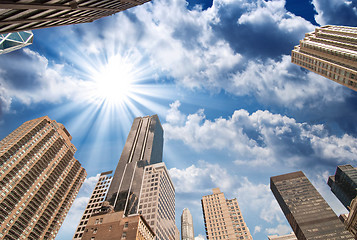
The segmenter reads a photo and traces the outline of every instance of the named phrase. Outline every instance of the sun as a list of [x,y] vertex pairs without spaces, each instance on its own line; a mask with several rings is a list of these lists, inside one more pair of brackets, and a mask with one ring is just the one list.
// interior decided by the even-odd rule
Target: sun
[[99,69],[94,73],[92,77],[94,86],[94,95],[99,99],[111,103],[117,104],[124,103],[133,92],[136,79],[135,78],[135,70],[133,65],[126,58],[122,58],[119,54],[108,59],[107,63],[99,67]]

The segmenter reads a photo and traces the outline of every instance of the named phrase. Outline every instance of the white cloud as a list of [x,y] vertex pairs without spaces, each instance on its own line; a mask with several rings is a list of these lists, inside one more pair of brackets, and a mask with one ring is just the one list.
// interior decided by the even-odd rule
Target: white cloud
[[[165,139],[170,140],[180,140],[197,151],[201,151],[210,149],[226,151],[230,152],[235,158],[236,165],[248,164],[254,166],[269,166],[278,161],[283,165],[288,166],[296,166],[297,164],[318,164],[322,157],[325,162],[333,162],[337,164],[344,162],[352,162],[357,160],[357,139],[347,134],[340,136],[330,135],[325,129],[323,125],[313,125],[305,123],[297,123],[294,118],[259,110],[251,114],[242,109],[235,111],[231,117],[227,118],[218,118],[214,120],[207,120],[202,108],[195,113],[187,115],[184,124],[177,124],[169,122],[162,125],[165,130]],[[169,115],[173,112],[182,119],[185,117],[178,110],[178,101],[170,107]],[[316,159],[314,163],[310,159]]]
[[255,226],[254,230],[254,234],[261,232],[261,226]]
[[357,5],[356,1],[352,1],[330,0],[312,0],[312,4],[314,5],[315,9],[318,14],[315,17],[316,22],[322,26],[325,25],[339,25],[352,26],[356,26],[357,16],[357,10],[356,12]]
[[197,165],[192,165],[185,169],[170,168],[169,172],[171,177],[174,183],[176,192],[181,193],[206,192],[211,192],[212,188],[220,187],[223,191],[230,188],[234,185],[234,177],[230,176],[227,172],[227,170],[219,166],[219,164],[213,164],[200,160]]
[[291,232],[291,227],[287,225],[281,224],[280,224],[275,228],[267,228],[266,230],[267,234],[272,234],[285,235]]
[[204,236],[200,234],[200,235],[197,236],[196,235],[195,240],[205,240],[205,237]]

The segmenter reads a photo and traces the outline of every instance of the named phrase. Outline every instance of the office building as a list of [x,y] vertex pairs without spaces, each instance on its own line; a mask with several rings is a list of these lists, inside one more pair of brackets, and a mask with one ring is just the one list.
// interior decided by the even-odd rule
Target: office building
[[0,185],[1,189],[0,212],[0,220],[1,224],[0,235],[0,239],[54,239],[86,176],[85,170],[74,157],[76,149],[71,142],[72,137],[63,125],[45,116],[26,122],[11,133],[0,142]]
[[103,240],[115,239],[142,240],[154,240],[155,236],[154,232],[150,228],[150,227],[142,216],[138,215],[134,215],[126,217],[122,217],[124,212],[110,212],[112,213],[97,214],[93,214],[93,217],[89,219],[89,221],[83,234],[82,240],[96,240],[94,239]]
[[[100,215],[105,219],[105,215],[109,214],[108,218],[114,221],[112,215],[116,217],[117,221],[121,221],[120,219],[139,215],[146,221],[147,225],[155,235],[155,239],[164,240],[179,239],[178,230],[175,224],[175,190],[165,165],[162,161],[163,145],[163,130],[157,115],[135,118],[111,182],[106,198],[101,207],[100,212],[94,214],[88,219],[88,224]],[[108,240],[116,238],[105,235],[107,230],[102,230],[102,225],[96,227],[95,238]],[[86,231],[92,229],[87,225],[84,230],[82,240],[86,235]]]
[[300,45],[296,46],[295,47],[291,54],[292,63],[296,64],[300,66],[316,73],[356,91],[357,91],[357,27],[331,26],[317,27],[314,32],[308,33],[306,34],[304,39],[300,41]]
[[29,45],[32,44],[33,40],[33,35],[32,31],[24,31],[22,32],[17,32],[4,34],[0,34],[0,54],[11,52]]
[[304,174],[303,172],[299,171],[270,178],[270,187],[283,212],[295,234],[299,240],[332,239],[338,240],[341,239],[354,239],[350,233],[344,229],[343,223],[341,222],[333,211]]
[[192,216],[189,210],[190,209],[185,208],[181,216],[181,240],[194,240],[194,236],[193,221]]
[[105,198],[109,188],[112,178],[112,171],[108,171],[100,174],[98,181],[92,193],[84,212],[82,216],[79,224],[74,235],[73,240],[80,240],[82,237],[85,228],[91,215],[100,211],[103,202]]
[[110,205],[114,207],[114,211],[123,211],[124,215],[137,214],[138,210],[139,197],[143,182],[144,168],[148,165],[162,162],[163,146],[163,130],[157,115],[142,117],[135,118],[125,144],[111,183],[106,200]]
[[252,237],[250,233],[249,229],[245,223],[236,198],[230,200],[225,198],[224,193],[221,192],[219,188],[213,189],[213,194],[205,196],[203,196],[201,202],[203,211],[203,215],[205,224],[206,234],[207,239],[213,240],[224,239],[247,239],[252,240]]
[[0,33],[16,32],[43,28],[74,24],[91,22],[100,18],[112,15],[116,13],[148,2],[150,0],[124,0],[120,1],[110,0],[70,0],[66,1],[58,0],[47,1],[29,0],[19,0],[15,1],[0,1]]
[[175,190],[172,182],[164,163],[158,163],[156,164],[145,166],[144,175],[139,204],[139,209],[138,213],[143,215],[144,219],[146,220],[156,236],[156,239],[165,240],[172,240],[176,239],[175,234],[175,228],[177,228],[175,224]]
[[297,240],[297,239],[294,233],[293,232],[291,233],[286,235],[282,235],[280,236],[276,235],[268,236],[268,240]]
[[343,165],[337,167],[336,172],[334,176],[330,176],[327,183],[331,188],[331,190],[344,206],[349,210],[350,205],[352,200],[357,196],[357,169],[353,167],[350,165]]

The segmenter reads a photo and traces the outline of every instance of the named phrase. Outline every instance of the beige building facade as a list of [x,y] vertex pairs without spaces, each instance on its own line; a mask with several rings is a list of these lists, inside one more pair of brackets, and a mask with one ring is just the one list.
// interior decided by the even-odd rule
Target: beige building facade
[[79,224],[74,235],[73,240],[79,240],[83,237],[84,230],[88,222],[91,215],[100,211],[103,202],[105,198],[109,188],[112,178],[112,171],[109,171],[101,173],[97,183],[92,193],[88,203],[82,216]]
[[316,28],[314,32],[308,33],[306,34],[304,39],[300,41],[300,45],[296,46],[295,47],[291,54],[291,62],[316,73],[356,91],[357,91],[357,27],[332,26],[328,26],[320,27]]
[[26,122],[11,133],[0,142],[0,185],[1,189],[0,208],[0,220],[1,224],[0,235],[0,239],[54,239],[86,176],[86,172],[79,162],[73,157],[76,149],[71,142],[72,137],[63,125],[46,116]]
[[247,239],[251,240],[253,239],[250,233],[249,229],[244,221],[243,217],[241,212],[236,198],[232,199],[226,199],[224,195],[219,188],[213,189],[213,194],[205,196],[203,196],[201,201],[202,205],[204,219],[205,223],[206,235],[207,239],[211,240],[226,239]]
[[345,228],[349,231],[354,235],[355,239],[357,239],[357,197],[353,199],[350,206],[350,211],[347,217],[344,218],[344,220]]
[[274,235],[268,236],[268,240],[297,240],[297,239],[294,233],[292,231],[292,233],[285,235],[277,236],[279,235]]
[[81,239],[84,240],[116,240],[120,239],[137,240],[154,240],[155,235],[145,220],[141,215],[134,215],[126,217],[123,217],[123,212],[116,212],[112,211],[111,213],[97,214],[93,214],[89,220],[85,228],[83,235]]
[[144,170],[144,174],[139,204],[138,213],[143,215],[143,216],[155,233],[157,240],[171,240],[177,239],[177,228],[175,222],[175,191],[174,186],[164,163],[164,162],[146,166]]

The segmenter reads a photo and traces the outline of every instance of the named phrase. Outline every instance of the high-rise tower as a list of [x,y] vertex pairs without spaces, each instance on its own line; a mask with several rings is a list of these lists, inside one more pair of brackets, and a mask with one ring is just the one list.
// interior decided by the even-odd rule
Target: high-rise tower
[[114,174],[113,179],[108,192],[106,200],[110,205],[114,207],[114,211],[124,211],[124,215],[134,214],[138,214],[138,202],[143,180],[144,169],[146,165],[162,162],[163,146],[163,130],[157,115],[142,117],[135,118],[125,144],[118,164]]
[[333,211],[304,174],[304,173],[300,171],[270,178],[270,187],[283,212],[292,228],[296,236],[300,240],[311,240],[332,239],[336,240],[343,239],[354,239],[350,233],[344,229],[344,226]]
[[88,224],[88,220],[92,214],[99,212],[102,206],[102,204],[105,198],[109,188],[112,178],[112,171],[108,171],[100,174],[98,181],[93,191],[88,203],[82,216],[78,226],[74,235],[73,240],[79,240],[82,238],[85,228]]
[[357,169],[353,167],[350,165],[343,165],[337,167],[336,172],[334,176],[330,176],[328,180],[328,184],[331,188],[331,190],[345,207],[349,210],[349,208],[353,199],[357,196]]
[[306,34],[304,39],[300,41],[300,45],[296,46],[292,51],[291,56],[292,62],[300,66],[350,88],[357,91],[357,27],[331,26],[325,26],[323,27],[319,27],[313,32]]
[[181,240],[194,240],[194,234],[193,221],[192,216],[188,208],[185,208],[181,216]]
[[61,0],[42,1],[34,0],[19,0],[15,1],[0,1],[0,33],[16,32],[28,30],[74,24],[90,22],[116,13],[145,3],[151,0],[124,0],[120,1],[112,0],[69,0],[65,1]]
[[238,203],[236,198],[230,200],[225,198],[224,193],[221,192],[219,188],[213,189],[213,194],[205,196],[203,196],[201,200],[204,218],[206,231],[206,235],[207,239],[231,239],[229,240],[238,239],[245,239],[252,240],[252,237],[250,233],[249,229],[244,221],[243,217],[239,208]]
[[74,157],[76,149],[72,143],[70,142],[72,138],[64,126],[50,119],[46,116],[26,122],[11,133],[0,142],[0,185],[1,189],[0,208],[0,221],[1,225],[0,234],[0,239],[54,239],[86,176],[85,170]]

